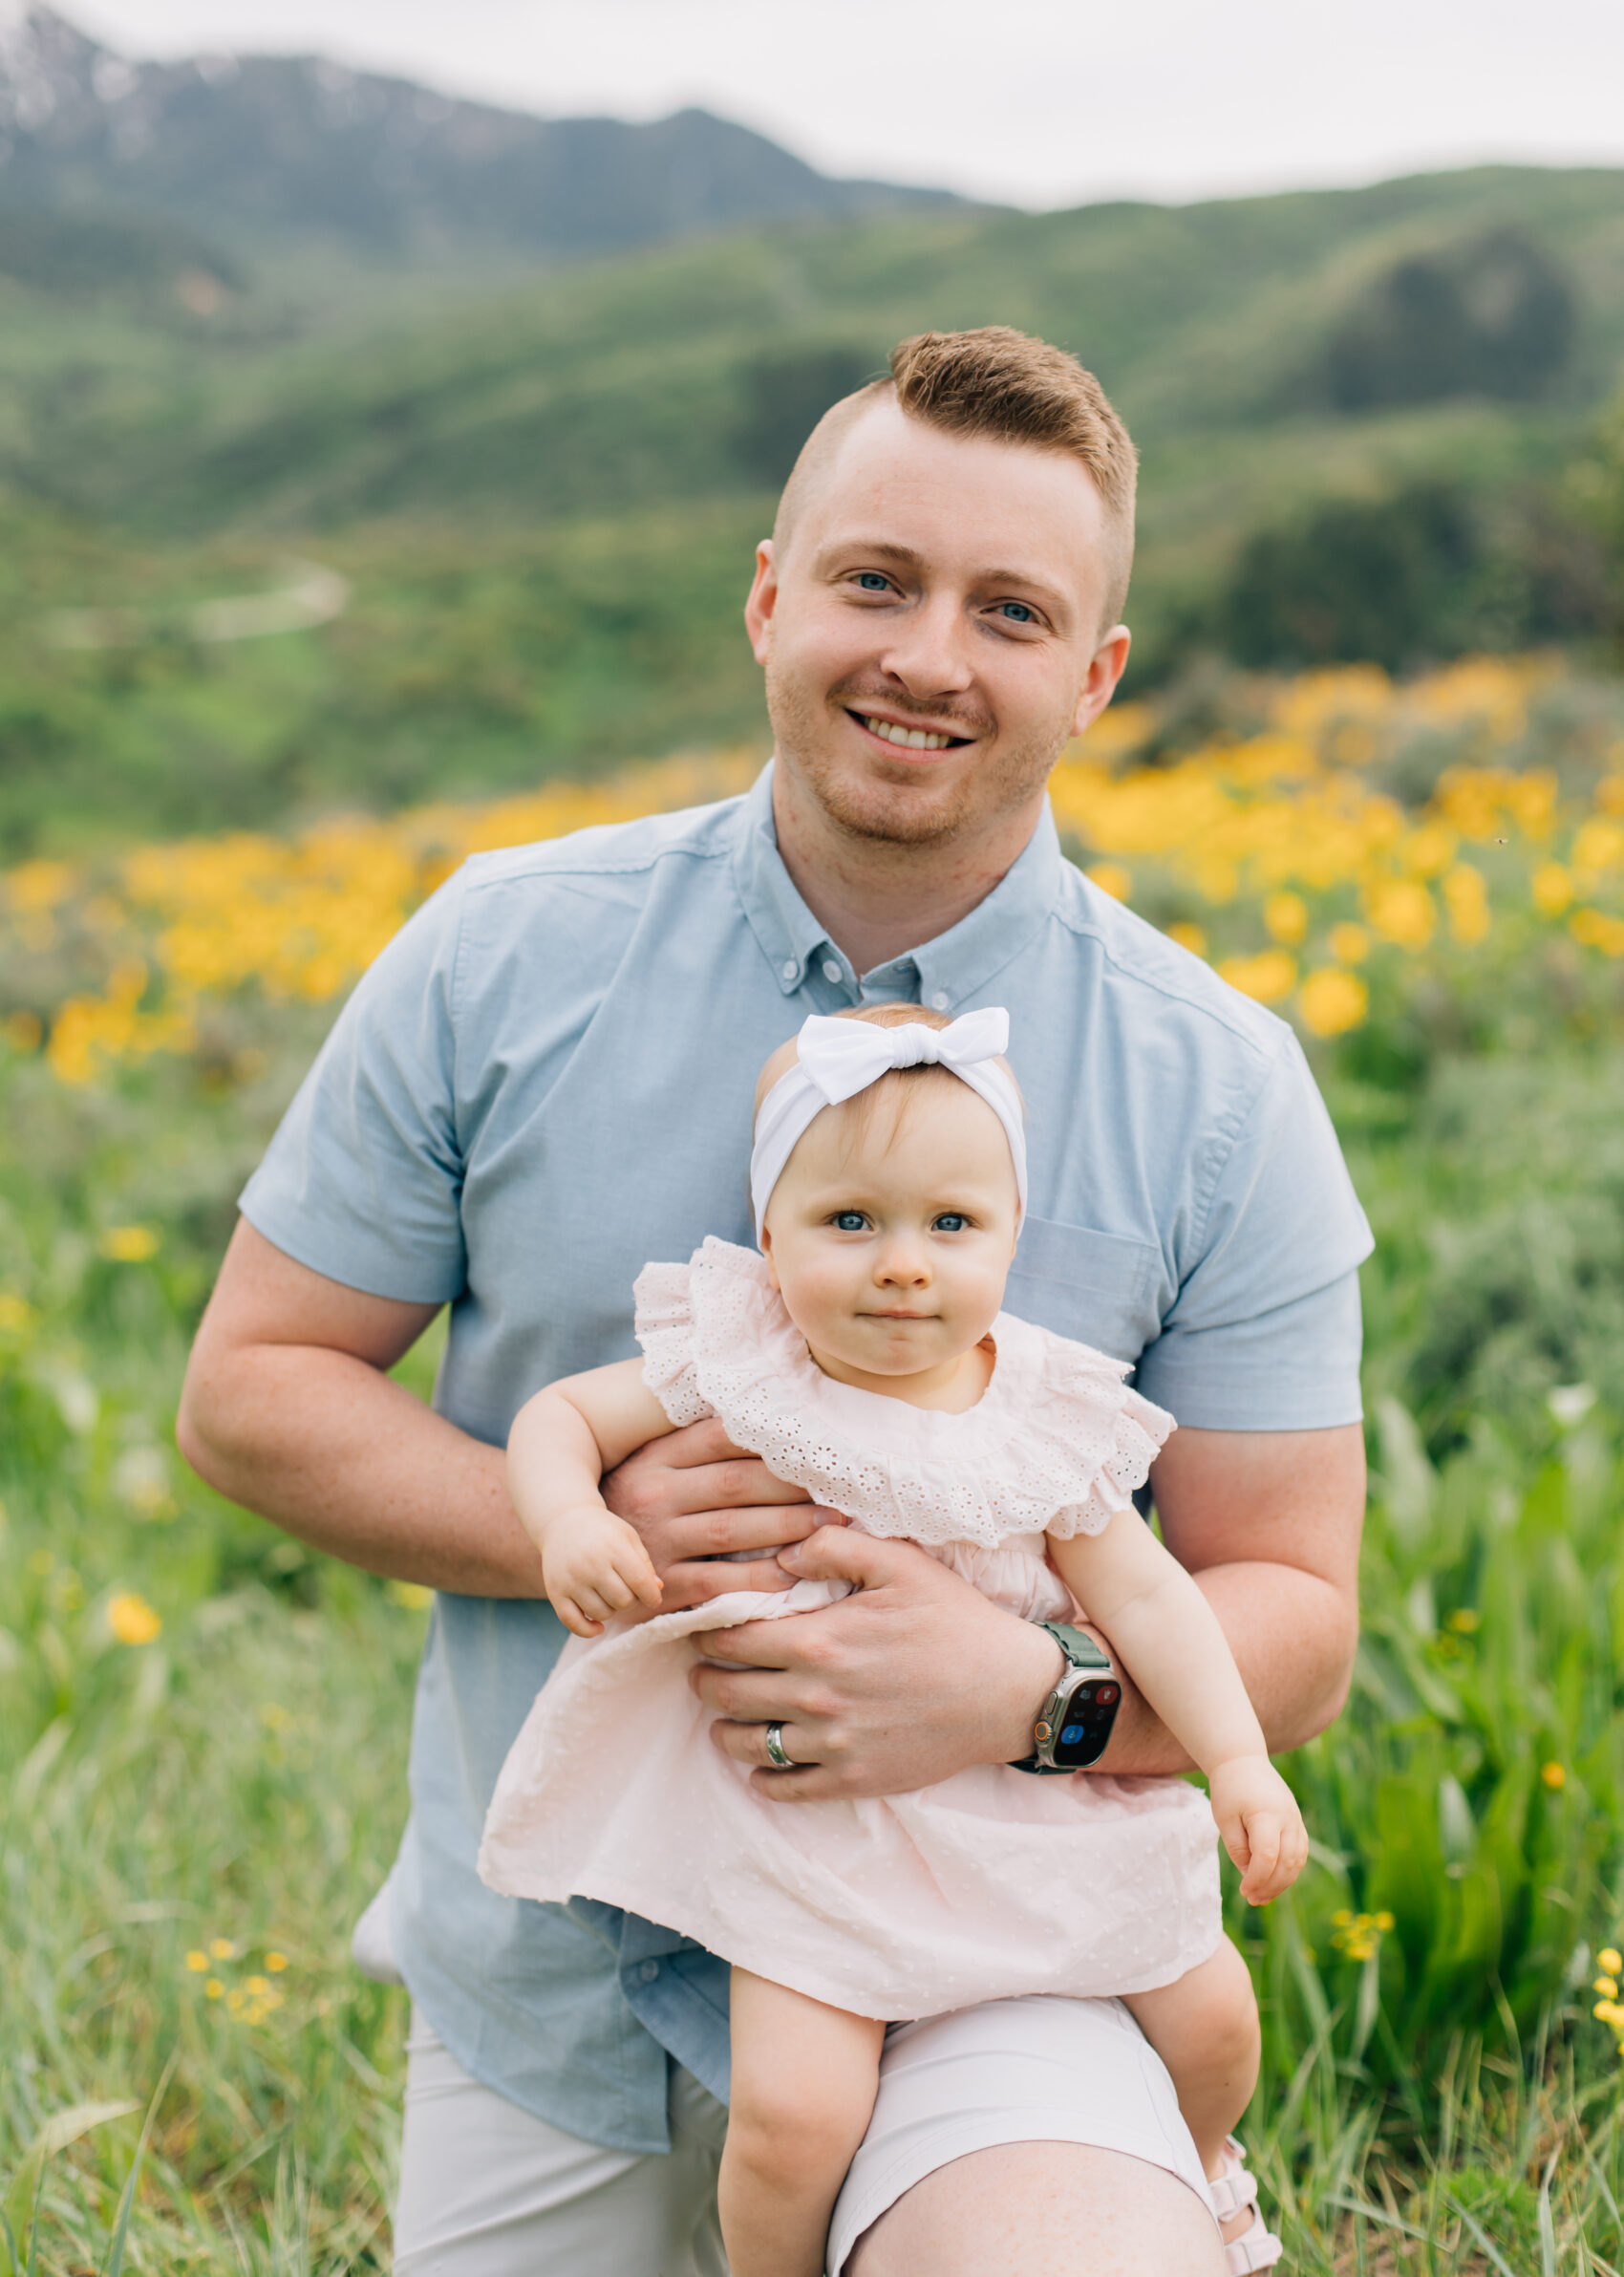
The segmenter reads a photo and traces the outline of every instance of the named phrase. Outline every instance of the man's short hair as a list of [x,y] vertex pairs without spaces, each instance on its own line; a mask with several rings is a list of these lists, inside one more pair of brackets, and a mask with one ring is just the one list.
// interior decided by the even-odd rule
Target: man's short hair
[[1101,632],[1118,620],[1125,601],[1132,562],[1137,456],[1128,432],[1093,374],[1069,353],[1008,327],[993,326],[958,333],[926,333],[901,341],[889,354],[889,378],[877,379],[833,406],[818,423],[802,449],[780,499],[774,534],[780,550],[808,495],[851,426],[872,403],[889,395],[907,416],[951,434],[982,437],[1071,455],[1081,462],[1095,483],[1103,510],[1107,583]]

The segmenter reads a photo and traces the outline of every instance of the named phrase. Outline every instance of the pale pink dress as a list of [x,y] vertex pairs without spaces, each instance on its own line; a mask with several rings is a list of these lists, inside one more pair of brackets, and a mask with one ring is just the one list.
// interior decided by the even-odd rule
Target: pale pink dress
[[[1036,1777],[1000,1765],[972,1768],[921,1792],[875,1799],[773,1804],[707,1738],[711,1717],[686,1683],[707,1629],[814,1610],[844,1593],[845,1584],[799,1580],[783,1594],[740,1591],[566,1645],[504,1763],[488,1813],[479,1870],[494,1889],[535,1900],[599,1899],[680,1931],[734,1964],[855,2013],[897,2021],[1024,1994],[1111,1995],[1165,1986],[1209,1956],[1221,1936],[1215,1831],[1206,1796],[1181,1778]],[[1125,1386],[1122,1364],[1006,1314],[996,1318],[994,1372],[979,1404],[962,1415],[930,1411],[834,1382],[817,1368],[755,1253],[711,1238],[687,1265],[650,1265],[635,1286],[645,1378],[675,1426],[717,1415],[736,1441],[869,1534],[910,1537],[1001,1605],[1026,1618],[1075,1619],[1077,1609],[1045,1557],[1043,1536],[1100,1532],[1143,1481],[1173,1420]]]

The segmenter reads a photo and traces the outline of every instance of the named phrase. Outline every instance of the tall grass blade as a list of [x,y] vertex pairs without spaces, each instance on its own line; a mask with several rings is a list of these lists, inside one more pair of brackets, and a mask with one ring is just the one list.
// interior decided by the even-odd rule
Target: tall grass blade
[[[1483,2253],[1502,2277],[1518,2277],[1518,2273],[1511,2268],[1469,2211],[1452,2196],[1445,2194],[1444,2202],[1463,2223]],[[1556,2266],[1553,2261],[1549,2266],[1553,2272]]]
[[1554,2154],[1544,2170],[1537,2204],[1537,2224],[1541,2262],[1541,2277],[1560,2277],[1556,2241],[1550,2193],[1552,2177],[1556,2166]]
[[158,2109],[178,2063],[180,2051],[178,2046],[171,2053],[148,2105],[127,2179],[120,2198],[116,2225],[107,2259],[103,2266],[102,2277],[121,2277],[128,2231],[137,2189],[150,2134]]
[[29,2238],[29,2266],[32,2269],[39,2185],[50,2158],[96,2127],[139,2109],[139,2102],[129,2098],[80,2103],[59,2112],[45,2123],[26,2151],[0,2206],[0,2234],[6,2246],[8,2277],[17,2277],[25,2266],[17,2245],[19,2237]]

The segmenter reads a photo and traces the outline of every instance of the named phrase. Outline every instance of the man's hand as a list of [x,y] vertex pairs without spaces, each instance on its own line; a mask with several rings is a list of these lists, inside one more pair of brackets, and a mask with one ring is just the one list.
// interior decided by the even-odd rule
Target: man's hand
[[[1009,1762],[1031,1752],[1036,1710],[1059,1675],[1064,1656],[1041,1628],[1004,1612],[913,1543],[870,1537],[853,1529],[825,1527],[782,1556],[782,1567],[796,1579],[842,1579],[855,1583],[853,1594],[820,1611],[706,1634],[701,1645],[708,1657],[689,1680],[702,1702],[718,1713],[711,1736],[727,1755],[755,1768],[754,1783],[772,1799],[789,1801],[899,1794],[931,1785],[972,1764]],[[785,1752],[806,1768],[785,1772],[766,1768],[765,1729],[780,1722]]]
[[[777,1479],[762,1461],[733,1445],[720,1422],[713,1418],[665,1434],[639,1450],[603,1479],[601,1493],[609,1509],[635,1528],[664,1586],[660,1611],[683,1610],[733,1590],[787,1590],[792,1580],[772,1554],[782,1544],[799,1543],[820,1527],[839,1520],[811,1502],[804,1490]],[[730,1553],[759,1551],[760,1557],[733,1563]]]

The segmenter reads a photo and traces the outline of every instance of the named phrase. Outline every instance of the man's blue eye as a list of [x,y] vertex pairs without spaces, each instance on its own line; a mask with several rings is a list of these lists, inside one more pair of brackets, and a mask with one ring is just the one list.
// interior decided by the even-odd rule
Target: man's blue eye
[[889,582],[883,574],[876,572],[860,572],[858,580],[863,589],[871,591],[887,591]]
[[969,1221],[964,1214],[952,1213],[939,1214],[934,1222],[934,1229],[951,1234],[966,1230]]
[[844,1232],[859,1232],[864,1230],[866,1221],[862,1214],[854,1211],[844,1211],[836,1214],[834,1221],[836,1229]]
[[1021,623],[1036,622],[1035,612],[1027,605],[1015,602],[1008,602],[1000,606],[1003,612],[1011,621]]

